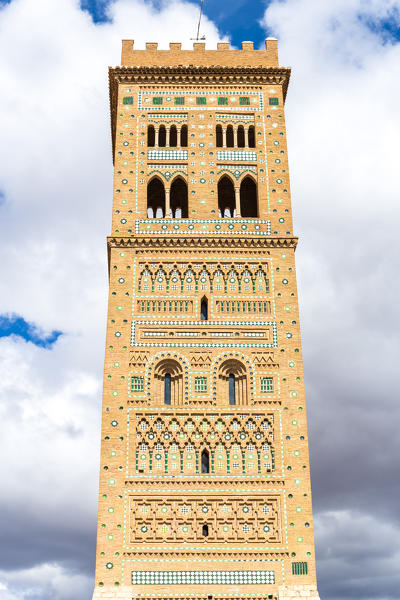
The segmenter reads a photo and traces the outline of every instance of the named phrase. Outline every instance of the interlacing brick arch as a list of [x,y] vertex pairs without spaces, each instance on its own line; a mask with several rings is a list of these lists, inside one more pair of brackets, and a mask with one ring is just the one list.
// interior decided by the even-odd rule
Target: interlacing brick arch
[[[142,473],[200,475],[210,474],[215,476],[228,474],[239,475],[243,474],[250,475],[265,474],[275,471],[274,412],[267,413],[241,414],[239,410],[233,414],[210,413],[206,414],[154,413],[137,413],[135,430],[136,440],[136,471]],[[202,470],[202,455],[204,451],[208,453],[208,470]]]
[[138,281],[138,292],[158,291],[163,292],[177,291],[186,292],[196,292],[200,290],[214,291],[228,293],[235,291],[243,293],[269,292],[268,264],[243,264],[239,269],[237,264],[229,263],[221,265],[217,263],[209,264],[189,264],[185,265],[171,264],[167,268],[165,264],[158,265],[154,268],[146,264],[140,273]]

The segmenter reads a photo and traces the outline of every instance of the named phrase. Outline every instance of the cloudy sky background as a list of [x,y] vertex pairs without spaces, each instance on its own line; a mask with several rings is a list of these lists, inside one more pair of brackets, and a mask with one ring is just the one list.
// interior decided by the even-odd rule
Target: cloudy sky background
[[[134,38],[137,47],[143,48],[146,41],[158,41],[161,47],[180,40],[188,48],[197,26],[198,5],[184,1],[96,0],[0,0],[0,392],[2,484],[0,490],[0,600],[88,600],[93,589],[100,427],[101,383],[106,313],[107,280],[105,239],[111,223],[112,170],[106,66],[119,64],[121,38]],[[399,456],[400,450],[397,368],[399,357],[399,250],[400,0],[221,0],[206,0],[202,30],[211,49],[219,40],[231,38],[233,45],[252,38],[258,47],[268,34],[279,38],[280,64],[294,67],[286,107],[295,230],[300,237],[297,259],[310,434],[319,585],[322,600],[399,600],[400,592]],[[176,38],[176,31],[185,32],[186,38]]]

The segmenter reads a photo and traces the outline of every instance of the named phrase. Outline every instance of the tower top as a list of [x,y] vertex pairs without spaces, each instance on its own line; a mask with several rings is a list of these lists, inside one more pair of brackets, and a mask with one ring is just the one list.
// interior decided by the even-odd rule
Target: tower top
[[217,42],[217,49],[206,49],[206,42],[193,42],[193,50],[181,50],[182,43],[170,42],[168,50],[159,50],[157,42],[147,42],[144,50],[134,49],[134,40],[122,40],[121,66],[187,66],[191,65],[222,66],[228,65],[232,67],[278,66],[278,42],[276,38],[266,38],[265,43],[265,49],[255,50],[253,41],[243,41],[239,50],[230,48],[230,42]]

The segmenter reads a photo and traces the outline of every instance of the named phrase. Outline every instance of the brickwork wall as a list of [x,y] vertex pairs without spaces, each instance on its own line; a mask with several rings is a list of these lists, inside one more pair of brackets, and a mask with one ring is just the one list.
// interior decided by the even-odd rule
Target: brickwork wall
[[[248,41],[238,52],[221,43],[215,51],[196,43],[193,51],[184,51],[175,43],[165,52],[148,43],[145,51],[133,49],[133,41],[123,41],[122,66],[110,70],[111,109],[115,166],[112,235],[108,238],[110,279],[104,383],[97,561],[94,598],[265,598],[316,597],[315,563],[306,417],[294,254],[297,239],[293,236],[284,113],[284,100],[290,71],[278,66],[276,40],[266,40],[266,50],[256,52]],[[181,202],[181,219],[177,216],[177,202]],[[170,391],[166,392],[166,378],[170,378]],[[187,141],[180,135],[187,126]],[[225,176],[225,188],[217,186]]]

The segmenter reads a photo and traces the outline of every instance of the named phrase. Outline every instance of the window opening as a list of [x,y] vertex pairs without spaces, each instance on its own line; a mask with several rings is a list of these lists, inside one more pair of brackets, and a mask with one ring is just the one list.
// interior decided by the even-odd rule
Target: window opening
[[188,132],[187,125],[182,125],[180,134],[181,140],[180,146],[183,147],[187,147],[188,143]]
[[204,537],[208,537],[209,533],[208,525],[207,524],[203,524],[202,527],[202,534]]
[[147,189],[147,217],[150,218],[156,217],[157,218],[163,218],[165,213],[165,193],[164,186],[160,179],[156,177],[149,182]]
[[219,218],[230,218],[235,216],[236,212],[235,196],[235,192],[233,183],[229,177],[223,176],[218,183],[218,200]]
[[172,147],[176,147],[177,145],[177,129],[175,125],[172,125],[170,129],[170,133],[169,146]]
[[255,218],[258,216],[257,197],[257,187],[255,181],[250,177],[245,177],[242,181],[240,187],[240,203],[241,215],[245,218]]
[[251,125],[250,127],[249,125],[248,136],[248,146],[251,147],[255,147],[255,130],[253,125]]
[[154,147],[155,145],[155,129],[153,125],[149,125],[147,131],[147,143],[149,147]]
[[170,190],[170,205],[172,216],[172,218],[188,218],[188,195],[187,184],[182,178],[178,177],[172,183]]
[[203,298],[201,301],[201,320],[208,320],[208,302],[206,298]]
[[207,450],[203,450],[201,456],[201,473],[209,473],[209,454]]
[[273,378],[271,377],[262,377],[261,380],[261,392],[264,393],[274,392],[273,383]]
[[229,374],[228,384],[229,388],[229,404],[231,405],[235,405],[236,403],[235,382],[235,375],[231,373],[232,374]]
[[226,131],[226,143],[227,147],[232,147],[234,146],[234,142],[233,127],[232,125],[228,125]]
[[219,123],[216,127],[216,145],[217,147],[221,147],[223,146],[223,142],[222,127]]
[[171,374],[167,373],[166,372],[164,379],[164,404],[167,405],[171,405]]
[[238,147],[245,147],[245,136],[244,127],[241,125],[239,125],[237,132],[237,143]]
[[165,147],[166,145],[166,129],[164,125],[160,125],[159,130],[159,135],[158,146],[161,147]]

